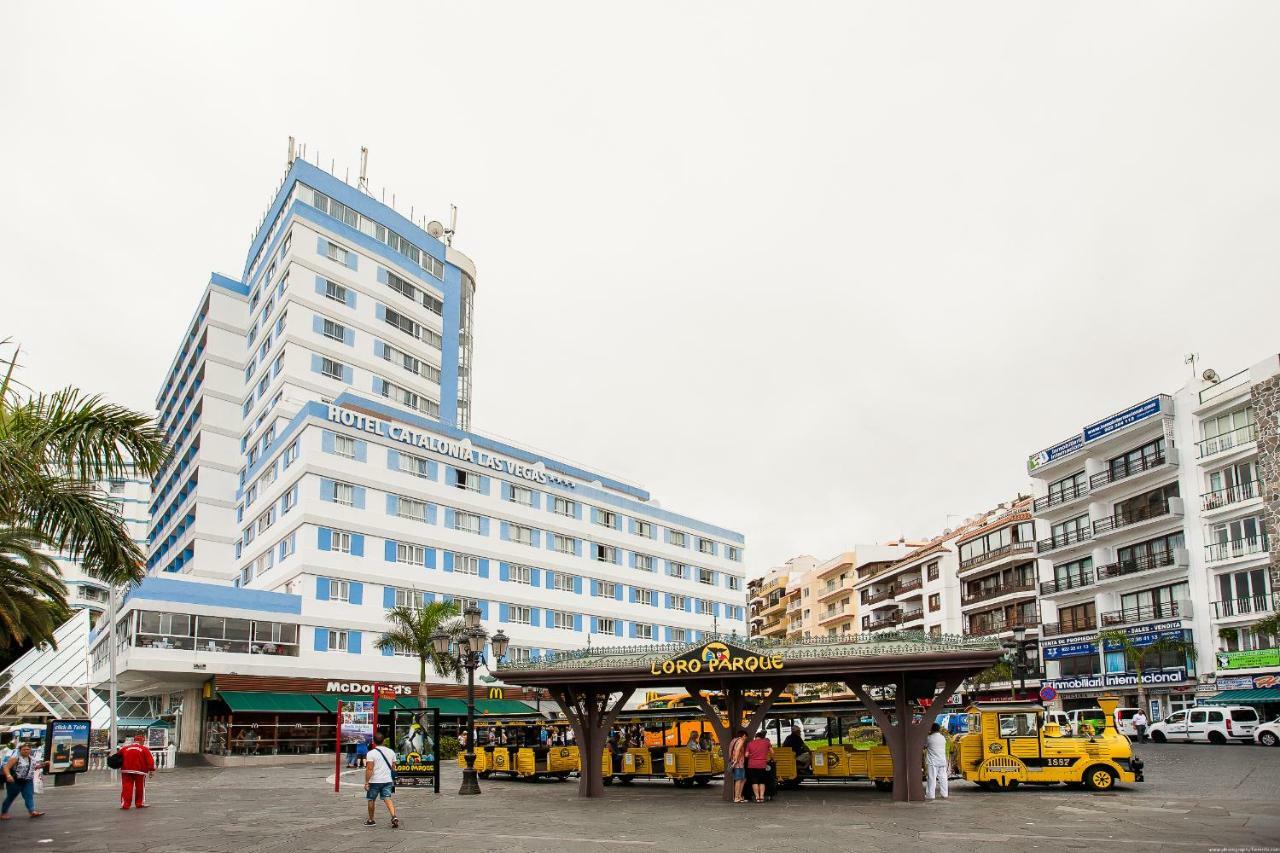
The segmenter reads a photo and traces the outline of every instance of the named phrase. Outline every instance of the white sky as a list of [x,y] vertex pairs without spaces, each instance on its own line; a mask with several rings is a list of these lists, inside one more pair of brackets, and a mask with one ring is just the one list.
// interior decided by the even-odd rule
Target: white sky
[[1276,352],[1280,208],[1280,3],[1201,3],[526,3],[5,3],[0,6],[0,160],[8,169],[0,212],[0,332],[25,346],[23,379],[41,389],[72,383],[148,411],[210,270],[238,275],[251,234],[283,172],[288,134],[355,174],[360,144],[369,145],[371,183],[438,219],[460,205],[458,246],[479,266],[474,426],[638,480],[668,508],[744,531],[753,574],[799,552],[826,557],[857,542],[929,534],[1027,488],[1026,455],[1123,406],[1183,384],[1189,350],[1225,376]]

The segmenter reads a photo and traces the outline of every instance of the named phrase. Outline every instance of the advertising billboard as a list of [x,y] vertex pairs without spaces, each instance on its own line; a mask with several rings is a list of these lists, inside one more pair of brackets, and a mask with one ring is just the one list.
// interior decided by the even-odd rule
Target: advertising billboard
[[88,768],[89,746],[91,734],[91,722],[87,720],[56,720],[47,724],[45,742],[50,774],[75,773],[85,772]]
[[391,746],[397,755],[395,768],[397,780],[404,780],[411,785],[420,784],[420,780],[430,779],[435,791],[439,792],[440,766],[437,748],[439,741],[439,711],[435,709],[410,709],[398,708],[393,710],[392,741]]

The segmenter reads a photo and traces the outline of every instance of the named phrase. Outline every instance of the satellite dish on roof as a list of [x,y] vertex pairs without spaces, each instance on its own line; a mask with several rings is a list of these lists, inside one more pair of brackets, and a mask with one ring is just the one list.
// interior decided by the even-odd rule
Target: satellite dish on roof
[[1214,383],[1218,382],[1219,378],[1215,370],[1209,368],[1204,371],[1202,375],[1203,380]]
[[428,223],[426,229],[428,234],[434,238],[441,239],[445,232],[444,226],[438,221],[433,220]]

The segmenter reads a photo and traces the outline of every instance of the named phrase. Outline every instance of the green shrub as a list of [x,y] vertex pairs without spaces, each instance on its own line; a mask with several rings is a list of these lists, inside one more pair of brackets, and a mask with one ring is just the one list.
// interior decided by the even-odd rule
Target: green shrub
[[445,736],[440,738],[437,753],[439,760],[444,761],[456,759],[460,750],[460,744],[456,737]]

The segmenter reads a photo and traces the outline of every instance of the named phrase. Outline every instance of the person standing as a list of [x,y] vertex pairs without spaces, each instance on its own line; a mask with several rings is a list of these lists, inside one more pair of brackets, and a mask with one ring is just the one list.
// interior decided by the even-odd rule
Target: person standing
[[1140,708],[1132,719],[1132,721],[1140,743],[1145,744],[1147,739],[1146,734],[1149,720]]
[[755,738],[746,744],[746,766],[748,777],[756,803],[765,803],[765,792],[768,781],[768,765],[772,758],[772,746],[767,737],[766,733],[762,730],[757,731]]
[[949,786],[947,748],[947,741],[938,724],[934,722],[925,743],[925,759],[927,778],[925,793],[925,800],[933,800],[936,794],[942,799],[949,799]]
[[145,736],[137,735],[132,742],[124,745],[120,750],[122,762],[121,773],[121,809],[128,810],[132,804],[139,809],[149,807],[145,800],[145,784],[147,779],[153,777],[155,769],[155,761],[150,749],[145,744]]
[[734,803],[741,803],[748,802],[742,795],[746,780],[746,769],[745,764],[746,754],[747,732],[741,728],[735,731],[733,739],[730,744],[729,757],[729,766],[734,788]]
[[21,796],[31,818],[41,817],[45,812],[35,810],[35,780],[40,768],[39,760],[32,753],[32,746],[28,743],[23,743],[0,767],[6,787],[6,793],[0,811],[0,820],[10,820],[9,810],[14,800]]
[[384,745],[385,736],[378,732],[374,737],[374,747],[369,750],[365,762],[365,786],[367,805],[367,819],[364,825],[368,827],[376,826],[375,815],[376,802],[380,797],[384,802],[391,817],[391,827],[396,830],[400,825],[392,797],[394,793],[394,774],[393,770],[397,757],[395,751]]
[[371,738],[363,738],[355,745],[354,763],[361,768],[365,766],[370,746],[370,742]]

